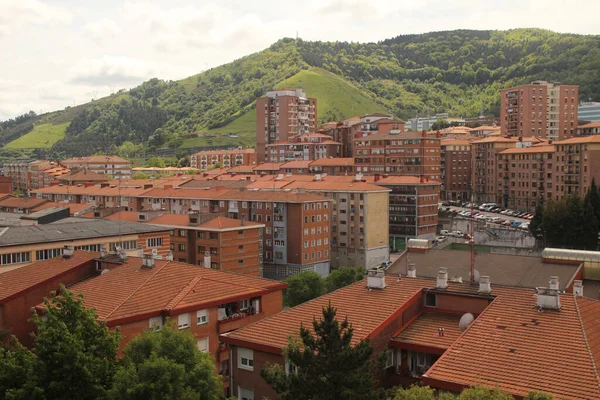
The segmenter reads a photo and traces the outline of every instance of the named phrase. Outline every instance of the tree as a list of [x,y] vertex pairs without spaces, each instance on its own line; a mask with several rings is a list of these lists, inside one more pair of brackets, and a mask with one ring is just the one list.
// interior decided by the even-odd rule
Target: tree
[[33,370],[33,364],[35,360],[35,355],[29,350],[24,347],[15,339],[5,347],[0,347],[0,399],[24,399],[28,397],[26,386]]
[[221,380],[216,373],[214,364],[210,355],[199,350],[195,342],[194,336],[188,331],[179,331],[173,324],[168,322],[158,331],[148,330],[128,343],[124,350],[125,355],[114,379],[114,385],[111,391],[111,398],[117,400],[129,400],[146,399],[151,400],[172,399],[195,400],[210,400],[222,398],[223,388]]
[[146,174],[142,172],[136,172],[132,177],[132,179],[149,179],[149,176]]
[[165,163],[163,159],[158,157],[154,157],[154,158],[149,159],[145,164],[146,167],[161,168],[165,168]]
[[542,199],[537,203],[534,216],[531,220],[530,224],[529,229],[532,235],[538,240],[543,240],[545,235],[544,234],[544,209]]
[[333,271],[324,279],[324,283],[326,292],[331,292],[340,288],[344,287],[361,280],[364,278],[364,274],[362,268],[344,267]]
[[436,400],[435,391],[431,388],[427,386],[419,386],[413,385],[409,388],[398,388],[394,391],[393,396],[388,399],[390,400]]
[[552,400],[555,398],[551,395],[543,392],[530,392],[526,398],[524,399],[527,400]]
[[22,190],[21,189],[17,189],[12,192],[12,194],[13,196],[18,197],[22,197],[24,194]]
[[491,390],[487,388],[483,387],[476,387],[474,388],[468,388],[463,390],[459,396],[457,400],[514,400],[513,396],[498,390]]
[[323,280],[320,275],[312,271],[303,271],[285,280],[289,287],[285,290],[283,301],[284,305],[288,307],[293,307],[312,299],[322,295],[324,292]]
[[353,330],[347,319],[340,323],[336,318],[336,309],[330,304],[322,310],[323,318],[313,321],[314,334],[308,329],[300,325],[299,341],[290,340],[284,351],[285,360],[297,371],[287,373],[280,364],[269,365],[261,370],[261,375],[282,400],[303,399],[319,400],[370,399],[374,398],[375,375],[380,369],[380,365],[373,356],[374,349],[367,339],[352,345]]
[[600,223],[600,193],[595,181],[595,178],[593,178],[590,186],[586,194],[585,199],[585,203],[589,203],[593,209],[597,221]]
[[85,308],[82,296],[76,296],[62,286],[58,295],[44,301],[45,308],[43,316],[34,313],[33,320],[36,326],[33,350],[35,357],[31,374],[30,390],[41,392],[46,399],[72,398],[85,399],[106,399],[107,391],[111,386],[116,364],[116,356],[121,335],[118,331],[111,331],[103,324],[97,323],[97,315],[94,310]]

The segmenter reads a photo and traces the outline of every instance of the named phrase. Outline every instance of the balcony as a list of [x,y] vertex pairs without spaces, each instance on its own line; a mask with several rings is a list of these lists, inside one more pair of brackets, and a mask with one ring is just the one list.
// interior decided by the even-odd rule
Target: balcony
[[221,308],[219,308],[219,318],[218,322],[219,334],[220,334],[241,328],[243,326],[256,322],[261,319],[264,318],[264,314],[260,312],[256,313],[254,310],[254,307],[250,307],[246,310],[240,310],[236,312],[229,315],[221,315]]

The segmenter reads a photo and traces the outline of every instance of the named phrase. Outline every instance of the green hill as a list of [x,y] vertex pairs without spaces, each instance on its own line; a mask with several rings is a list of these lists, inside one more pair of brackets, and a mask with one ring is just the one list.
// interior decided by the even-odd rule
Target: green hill
[[[262,51],[179,81],[152,79],[129,91],[55,113],[25,118],[10,124],[0,124],[0,143],[16,146],[48,146],[58,137],[57,128],[68,122],[63,138],[54,143],[45,155],[84,155],[99,151],[112,152],[125,141],[144,144],[149,149],[250,144],[254,142],[254,100],[275,86],[303,87],[308,96],[318,98],[320,120],[339,120],[358,114],[376,111],[387,111],[402,119],[414,117],[418,113],[448,112],[456,116],[471,117],[484,113],[499,114],[499,89],[535,80],[548,80],[580,85],[580,97],[600,101],[600,36],[563,34],[537,29],[516,29],[507,31],[481,31],[461,30],[401,36],[376,43],[312,42],[284,38]],[[54,124],[55,135],[39,136],[44,130],[39,124]],[[227,132],[239,133],[240,139],[228,139]]]
[[6,148],[15,149],[21,148],[25,149],[30,148],[49,148],[64,137],[65,131],[70,122],[64,122],[60,124],[56,124],[47,123],[35,125],[33,130],[13,141],[12,141],[5,146]]

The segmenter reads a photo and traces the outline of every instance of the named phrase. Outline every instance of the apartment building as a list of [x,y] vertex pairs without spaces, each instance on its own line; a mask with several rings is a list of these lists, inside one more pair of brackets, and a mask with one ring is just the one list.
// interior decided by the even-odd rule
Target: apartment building
[[439,134],[428,135],[424,132],[408,132],[396,133],[391,132],[387,133],[379,133],[356,139],[354,145],[354,154],[356,173],[371,174],[377,173],[401,176],[416,176],[432,180],[439,181],[441,177],[440,157],[441,151]]
[[594,122],[583,125],[579,125],[577,129],[577,136],[585,136],[596,135],[600,134],[600,121],[596,122]]
[[131,167],[132,163],[118,156],[110,155],[95,155],[97,156],[78,157],[67,159],[60,162],[60,164],[72,170],[81,169],[87,169],[100,174],[104,174],[116,177],[125,176],[130,176],[132,173]]
[[19,190],[28,195],[31,190],[50,186],[52,184],[57,182],[60,177],[69,173],[68,169],[48,160],[23,160],[4,164],[4,175],[12,179],[14,190]]
[[388,232],[388,217],[389,189],[352,178],[346,181],[317,177],[312,181],[291,181],[284,189],[301,190],[321,196],[332,199],[331,236],[331,262],[333,267],[358,266],[369,268],[374,267],[389,259]]
[[[61,176],[57,179],[60,184],[67,185],[77,185],[91,182],[95,184],[106,182],[110,179],[107,175],[94,172],[90,170],[85,169],[83,170],[75,170],[74,172],[65,174]],[[52,185],[53,183],[49,184],[41,187],[47,187]]]
[[583,121],[600,122],[600,102],[583,102],[579,104],[578,111],[578,120]]
[[13,181],[11,178],[4,176],[0,176],[0,194],[9,194],[13,192]]
[[317,120],[317,100],[313,98],[307,98],[306,94],[300,89],[280,89],[267,92],[265,96],[256,100],[256,137],[257,143],[256,148],[257,162],[264,162],[268,160],[266,145],[281,142],[287,142],[289,138],[299,135],[315,132],[318,125]]
[[554,192],[555,198],[576,194],[582,197],[586,194],[589,187],[593,179],[600,183],[600,136],[594,134],[593,136],[581,137],[569,139],[562,141],[554,142],[556,150],[555,157],[555,170],[553,174],[555,180],[553,184],[555,188]]
[[0,212],[5,212],[23,214],[28,214],[32,212],[32,210],[48,202],[47,200],[43,199],[24,197],[16,197],[11,195],[4,198],[0,199]]
[[167,257],[170,247],[170,240],[169,229],[165,227],[148,225],[134,222],[82,219],[73,219],[69,221],[60,220],[54,223],[35,226],[13,226],[5,228],[0,243],[0,273],[28,264],[54,258],[63,254],[64,245],[72,246],[76,250],[100,251],[102,246],[110,250],[114,250],[118,247],[126,251],[128,255],[136,255],[139,248],[156,256]]
[[353,156],[354,140],[361,128],[361,121],[360,117],[356,117],[343,121],[343,123],[337,122],[323,124],[317,133],[324,134],[330,136],[333,141],[341,144],[340,157],[349,158]]
[[[479,203],[488,202],[495,202],[497,199],[498,178],[497,173],[497,154],[507,149],[516,148],[519,141],[516,137],[511,137],[493,136],[471,142],[472,170],[472,176],[471,181],[474,201]],[[527,144],[532,142],[524,142]]]
[[554,180],[556,175],[554,168],[557,163],[554,145],[539,145],[530,147],[505,149],[497,154],[497,189],[495,202],[503,207],[520,210],[533,211],[539,202],[554,199],[555,188],[556,188]]
[[[229,345],[231,367],[230,384],[232,395],[250,399],[275,398],[275,393],[260,376],[260,371],[268,364],[279,364],[292,374],[294,369],[282,352],[290,336],[296,336],[301,325],[308,326],[322,315],[322,309],[330,305],[335,308],[340,319],[346,318],[354,328],[353,345],[368,338],[377,353],[387,350],[390,355],[378,380],[380,385],[387,388],[397,385],[424,384],[436,389],[458,393],[464,388],[481,385],[506,392],[523,399],[532,391],[549,393],[558,398],[585,399],[600,397],[600,388],[595,380],[596,372],[594,359],[598,357],[597,337],[593,336],[596,312],[600,312],[599,302],[582,297],[581,281],[577,281],[577,294],[561,292],[557,276],[551,276],[547,287],[521,288],[491,285],[495,275],[483,276],[478,285],[452,282],[453,270],[440,267],[436,279],[416,278],[418,271],[413,264],[407,277],[385,276],[384,271],[369,271],[367,279],[279,313],[272,317],[221,336],[221,340]],[[556,369],[558,358],[574,368]],[[528,371],[525,375],[507,374],[507,370]]]
[[256,165],[256,150],[252,149],[234,148],[236,149],[222,150],[211,150],[203,151],[193,154],[190,158],[190,167],[204,170],[209,167],[214,166],[218,164],[225,168],[243,165]]
[[333,176],[336,175],[354,175],[354,170],[355,166],[354,159],[355,158],[350,157],[346,158],[323,158],[312,161],[309,165],[309,172],[313,174],[325,174]]
[[286,141],[269,144],[265,145],[266,151],[266,158],[268,162],[306,161],[316,160],[321,158],[334,157],[339,157],[341,153],[341,143],[333,141],[331,137],[325,134],[317,133],[310,133],[295,136],[290,138]]
[[471,166],[472,161],[471,150],[471,140],[459,139],[454,139],[444,140],[441,141],[441,151],[440,155],[441,163],[441,176],[440,199],[447,200],[469,200],[471,193],[471,181],[472,177]]
[[579,86],[573,85],[565,85],[557,83],[551,83],[544,81],[535,81],[528,85],[524,85],[502,90],[501,97],[500,117],[502,130],[502,134],[520,138],[531,137],[539,137],[554,140],[564,140],[575,136],[578,123]]

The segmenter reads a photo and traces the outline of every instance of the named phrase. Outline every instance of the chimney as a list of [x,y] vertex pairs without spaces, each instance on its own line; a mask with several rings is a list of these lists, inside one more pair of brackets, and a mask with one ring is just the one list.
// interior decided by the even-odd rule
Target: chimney
[[72,245],[65,245],[63,249],[63,258],[67,259],[73,256],[74,253],[74,249]]
[[573,293],[578,297],[583,297],[583,284],[582,280],[575,280],[574,282],[573,289]]
[[122,248],[119,252],[119,258],[121,262],[125,262],[126,261],[128,256],[127,257],[127,252],[126,250]]
[[549,146],[550,145],[552,144],[552,140],[551,138],[548,142]]
[[537,300],[536,305],[542,312],[544,308],[545,309],[559,310],[561,308],[559,290],[559,286],[558,277],[552,276],[549,282],[549,287],[540,287],[536,288],[536,294]]
[[172,251],[169,250],[167,253],[166,258],[167,261],[172,261],[174,260],[174,256]]
[[101,183],[100,186],[101,188],[105,188],[110,186],[110,184],[108,183]]
[[317,181],[321,181],[322,177],[321,174],[315,174],[315,176],[314,180]]
[[370,289],[383,289],[386,287],[385,278],[385,271],[378,269],[371,269],[368,271],[367,282],[367,287]]
[[150,269],[154,268],[155,264],[154,258],[153,258],[152,254],[143,254],[142,261],[142,268],[146,268]]
[[211,259],[210,252],[206,251],[205,251],[204,258],[204,267],[207,268],[211,268]]
[[443,267],[442,267],[438,273],[437,280],[436,288],[439,289],[446,289],[448,285],[448,277],[447,268]]
[[101,244],[100,247],[100,252],[101,258],[102,258],[106,257],[108,253],[107,254],[107,249],[105,244]]
[[409,264],[408,266],[407,277],[412,278],[416,278],[416,268],[415,264]]
[[196,211],[190,211],[188,215],[189,223],[190,226],[198,226],[199,224],[199,213]]
[[138,245],[137,248],[137,257],[138,257],[142,258],[143,256],[143,247],[142,245]]
[[481,294],[490,294],[491,292],[490,276],[480,276],[478,293]]
[[380,180],[380,176],[379,174],[375,174],[374,177],[374,182],[378,182]]

